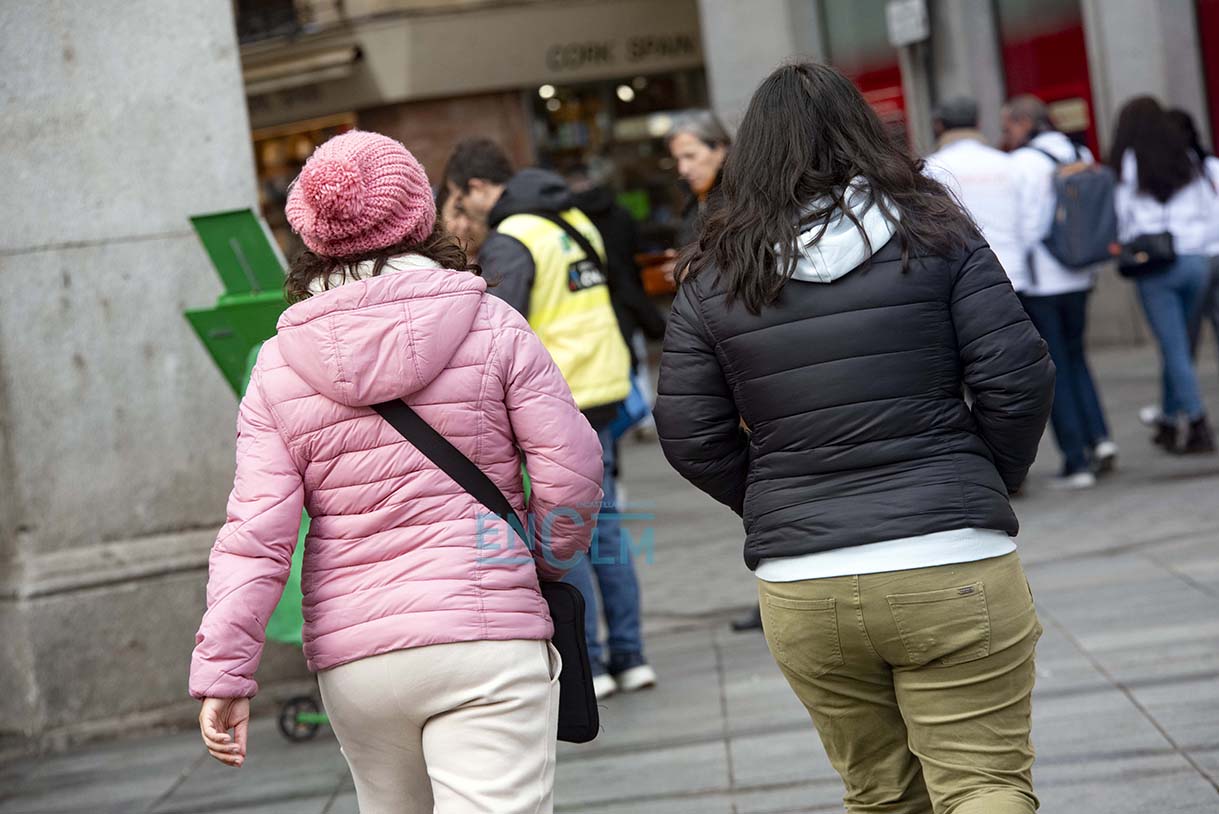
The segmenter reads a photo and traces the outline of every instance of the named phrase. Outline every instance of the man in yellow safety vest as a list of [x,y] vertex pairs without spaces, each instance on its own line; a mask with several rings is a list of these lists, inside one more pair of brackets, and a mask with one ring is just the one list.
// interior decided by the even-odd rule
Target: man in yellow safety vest
[[[581,589],[587,605],[586,629],[597,697],[654,686],[657,677],[643,655],[639,589],[629,545],[625,545],[615,507],[615,443],[609,427],[630,391],[630,357],[613,309],[605,270],[605,251],[601,236],[588,218],[574,206],[572,195],[560,175],[537,168],[515,172],[503,149],[488,139],[470,139],[458,144],[443,173],[449,196],[470,217],[484,219],[490,230],[477,258],[492,287],[488,290],[520,311],[546,347],[568,383],[576,403],[601,437],[604,464],[603,487],[605,495],[593,549],[572,568],[567,579]],[[609,633],[607,659],[598,636],[598,606],[594,578],[599,586]]]

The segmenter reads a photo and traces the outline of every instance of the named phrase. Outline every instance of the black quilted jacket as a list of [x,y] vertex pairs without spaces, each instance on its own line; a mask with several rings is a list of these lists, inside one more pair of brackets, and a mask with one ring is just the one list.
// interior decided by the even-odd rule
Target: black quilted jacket
[[745,560],[752,570],[761,558],[789,556],[962,528],[996,529],[1016,535],[1018,525],[1007,495],[1022,483],[1032,462],[1051,406],[1054,372],[1045,344],[1028,319],[992,251],[981,241],[957,258],[915,258],[903,273],[898,240],[890,240],[867,262],[830,283],[790,281],[776,302],[754,317],[739,302],[728,308],[716,275],[707,272],[680,286],[666,333],[655,416],[664,452],[671,464],[694,485],[742,515],[746,531]]

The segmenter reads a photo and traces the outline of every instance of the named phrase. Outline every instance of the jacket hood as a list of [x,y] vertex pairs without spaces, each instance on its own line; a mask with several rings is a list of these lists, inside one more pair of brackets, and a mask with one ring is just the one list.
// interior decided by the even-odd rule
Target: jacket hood
[[572,193],[573,205],[589,216],[602,215],[609,212],[617,202],[612,190],[605,186],[597,186],[577,193]]
[[843,277],[862,264],[891,239],[895,232],[894,225],[887,220],[873,201],[873,197],[865,180],[858,178],[851,183],[846,198],[848,208],[862,224],[868,239],[866,243],[858,227],[839,209],[831,219],[823,234],[817,239],[823,221],[819,221],[800,234],[799,240],[801,252],[792,278],[807,282],[830,283]]
[[380,276],[355,280],[290,306],[278,320],[278,345],[289,366],[317,391],[346,406],[366,406],[403,397],[425,387],[445,368],[470,330],[487,287],[485,280],[471,273],[406,264],[384,270]]
[[499,200],[489,213],[489,225],[493,228],[509,216],[537,211],[560,212],[573,207],[573,196],[562,178],[553,172],[532,168],[520,171],[507,184]]

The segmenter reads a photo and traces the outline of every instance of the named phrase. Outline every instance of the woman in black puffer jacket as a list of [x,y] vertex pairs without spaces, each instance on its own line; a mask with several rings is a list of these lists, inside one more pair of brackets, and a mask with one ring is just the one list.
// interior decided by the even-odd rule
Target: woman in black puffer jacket
[[679,265],[683,278],[665,338],[656,419],[666,457],[685,478],[744,517],[746,564],[757,573],[766,638],[777,662],[814,721],[845,786],[848,811],[1032,812],[1030,721],[1034,645],[1041,631],[1013,541],[1018,525],[1008,499],[1031,467],[1050,408],[1054,373],[1045,345],[1031,324],[994,255],[950,196],[887,133],[857,90],[835,70],[812,63],[780,67],[755,93],[725,167],[720,200]]

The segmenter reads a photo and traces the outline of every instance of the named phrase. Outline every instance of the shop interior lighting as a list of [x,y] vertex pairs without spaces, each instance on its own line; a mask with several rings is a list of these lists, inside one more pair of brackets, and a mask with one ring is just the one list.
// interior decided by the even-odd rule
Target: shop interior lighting
[[556,93],[556,88],[550,84],[544,84],[539,87],[538,92],[539,97],[545,100],[552,99]]
[[555,112],[559,110],[561,106],[560,100],[556,98],[549,98],[546,102],[546,106],[547,110],[551,112]]
[[616,92],[617,95],[620,100],[625,103],[631,103],[635,98],[635,90],[630,85],[622,84],[617,87]]

